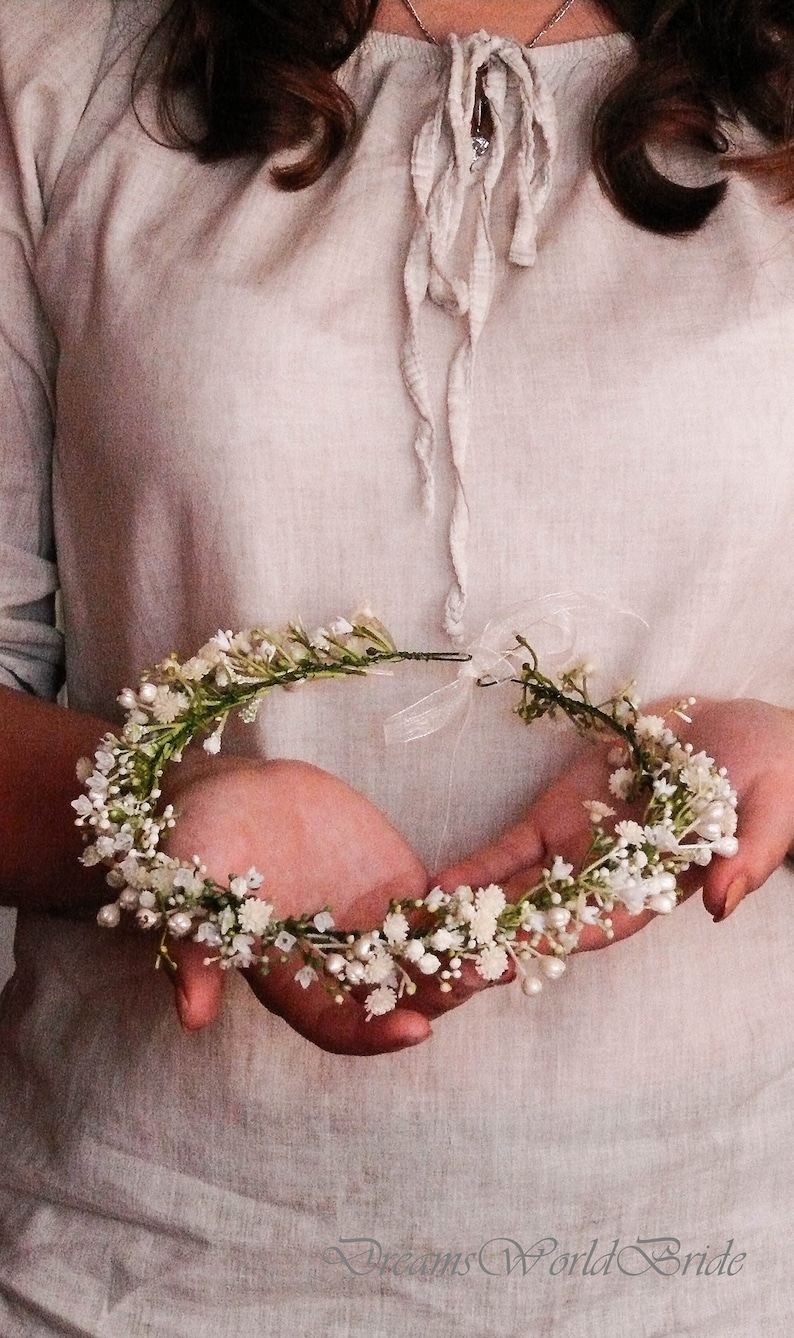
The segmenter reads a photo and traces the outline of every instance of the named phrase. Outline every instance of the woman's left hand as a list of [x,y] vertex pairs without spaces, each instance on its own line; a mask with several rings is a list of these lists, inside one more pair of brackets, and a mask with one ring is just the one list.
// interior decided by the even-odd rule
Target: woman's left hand
[[[729,916],[747,894],[759,888],[794,848],[794,712],[751,699],[724,701],[701,699],[691,709],[691,724],[673,718],[671,724],[679,738],[710,754],[726,772],[739,797],[738,853],[730,858],[715,857],[707,868],[693,868],[681,880],[687,895],[702,887],[704,904],[717,922]],[[607,784],[612,767],[607,760],[609,745],[586,747],[576,760],[534,802],[523,819],[491,844],[444,870],[438,881],[448,891],[463,883],[478,886],[499,882],[514,897],[533,884],[556,853],[576,863],[584,857],[592,831],[582,801],[594,799],[611,800]],[[613,916],[615,939],[607,941],[599,929],[589,928],[582,933],[580,949],[600,948],[636,932],[656,917],[650,911],[634,917],[618,909]],[[663,714],[672,705],[668,702],[643,708],[646,714]]]

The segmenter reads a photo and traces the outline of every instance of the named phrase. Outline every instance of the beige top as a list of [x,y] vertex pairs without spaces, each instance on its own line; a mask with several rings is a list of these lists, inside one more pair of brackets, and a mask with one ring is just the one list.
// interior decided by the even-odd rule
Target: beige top
[[[618,678],[636,672],[646,695],[680,691],[792,700],[794,436],[794,250],[791,216],[736,180],[720,212],[689,241],[658,239],[627,224],[603,199],[588,169],[588,125],[603,89],[632,51],[621,35],[527,51],[499,42],[487,55],[503,136],[475,172],[466,158],[466,83],[488,40],[441,47],[373,32],[340,74],[362,113],[357,143],[307,192],[280,195],[255,161],[205,168],[144,136],[128,106],[129,74],[152,6],[139,0],[0,0],[0,70],[9,126],[0,132],[0,396],[0,655],[4,678],[50,692],[60,644],[49,623],[55,523],[71,702],[108,713],[120,686],[174,645],[188,653],[216,629],[302,615],[311,626],[368,600],[406,645],[475,640],[489,618],[529,599],[574,591],[580,647]],[[694,902],[619,947],[576,959],[564,980],[531,1003],[511,988],[490,992],[437,1024],[433,1041],[410,1053],[367,1061],[323,1055],[262,1010],[241,980],[233,980],[221,1021],[197,1037],[179,1033],[167,983],[151,972],[151,944],[57,920],[21,918],[15,983],[3,996],[0,1037],[4,1124],[0,1148],[0,1329],[5,1336],[349,1338],[667,1335],[726,1338],[790,1331],[794,1302],[785,1238],[792,1204],[787,1156],[794,1103],[794,993],[790,985],[790,873],[782,872],[720,928]],[[318,685],[271,702],[246,747],[311,760],[344,776],[379,803],[430,864],[443,862],[499,831],[571,752],[568,735],[521,733],[504,698],[476,697],[466,721],[417,744],[385,744],[383,720],[442,682],[438,669],[411,668],[363,683]]]

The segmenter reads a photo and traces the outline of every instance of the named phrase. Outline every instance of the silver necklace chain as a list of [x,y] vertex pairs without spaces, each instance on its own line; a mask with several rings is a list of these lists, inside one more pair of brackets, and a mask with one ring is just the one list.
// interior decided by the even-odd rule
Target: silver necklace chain
[[[532,38],[523,44],[528,48],[534,47],[544,35],[552,29],[568,12],[576,0],[563,0],[543,26],[536,32]],[[425,25],[418,13],[411,0],[402,0],[403,4],[410,14],[425,38],[433,45],[440,45],[438,39],[434,37]]]
[[[474,107],[471,125],[471,140],[475,163],[489,151],[493,127],[488,100],[484,90],[485,65],[477,71]],[[524,45],[528,48],[534,47],[543,35],[550,31],[569,11],[575,0],[563,0],[543,26]],[[437,46],[441,45],[423,22],[411,0],[401,0],[428,42]]]

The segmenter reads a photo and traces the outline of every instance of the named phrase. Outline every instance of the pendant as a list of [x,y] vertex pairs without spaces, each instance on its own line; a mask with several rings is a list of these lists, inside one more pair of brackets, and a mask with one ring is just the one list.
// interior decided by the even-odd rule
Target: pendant
[[472,146],[475,162],[485,155],[490,147],[493,130],[493,123],[490,106],[485,92],[484,83],[486,72],[486,66],[482,66],[477,70],[475,82],[475,98],[470,131]]

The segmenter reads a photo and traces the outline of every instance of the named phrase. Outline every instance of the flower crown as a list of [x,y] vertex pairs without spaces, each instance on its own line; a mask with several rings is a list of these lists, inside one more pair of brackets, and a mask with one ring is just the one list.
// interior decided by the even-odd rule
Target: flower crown
[[[609,833],[603,824],[615,811],[600,800],[586,801],[593,837],[579,873],[558,854],[535,885],[510,902],[500,887],[459,887],[452,894],[435,887],[425,898],[392,903],[380,927],[352,931],[337,929],[329,906],[281,919],[261,893],[264,876],[254,867],[222,884],[208,877],[198,854],[188,863],[160,850],[160,840],[177,822],[172,804],[157,810],[162,774],[200,733],[207,753],[218,753],[226,720],[235,713],[252,723],[266,692],[319,678],[360,676],[377,666],[411,660],[461,662],[466,654],[400,651],[382,623],[368,614],[349,621],[341,618],[310,636],[297,621],[278,631],[220,632],[184,663],[174,653],[143,676],[137,689],[124,688],[118,699],[127,714],[121,733],[103,737],[93,760],[81,759],[77,772],[87,791],[72,804],[88,841],[81,857],[84,865],[107,864],[107,881],[118,897],[98,911],[98,924],[112,929],[130,912],[141,929],[160,932],[159,960],[171,963],[167,940],[191,938],[207,947],[206,963],[268,971],[272,960],[300,959],[295,979],[306,988],[321,980],[340,1004],[352,987],[370,986],[364,1002],[368,1017],[392,1011],[402,996],[416,991],[415,974],[437,976],[441,992],[449,992],[467,960],[486,981],[500,980],[514,964],[526,994],[539,993],[544,980],[559,978],[586,925],[613,937],[611,914],[619,904],[633,916],[647,910],[669,914],[681,897],[677,877],[692,865],[707,865],[715,854],[728,857],[736,853],[736,796],[722,767],[678,740],[665,718],[641,714],[631,688],[597,704],[589,698],[587,665],[571,667],[554,679],[543,674],[531,646],[519,635],[509,655],[520,697],[514,711],[527,725],[542,717],[566,717],[583,734],[617,737],[609,788],[617,800],[645,800],[641,820],[620,820]],[[670,711],[685,719],[692,697]]]

